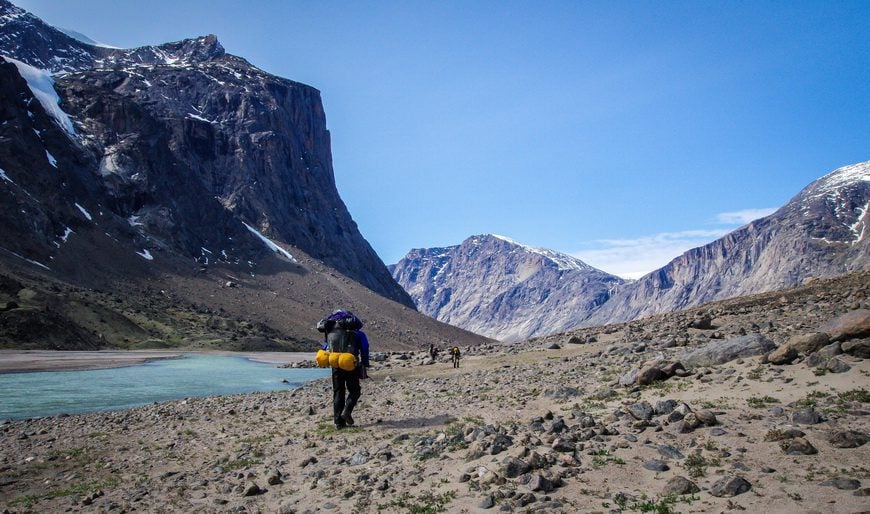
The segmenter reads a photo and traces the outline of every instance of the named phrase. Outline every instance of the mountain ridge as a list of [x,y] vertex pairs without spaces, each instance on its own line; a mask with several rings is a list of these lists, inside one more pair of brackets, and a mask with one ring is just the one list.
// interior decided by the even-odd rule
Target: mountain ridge
[[486,336],[507,341],[516,341],[572,326],[578,313],[603,303],[625,281],[592,267],[573,257],[549,250],[522,245],[506,237],[486,234],[469,237],[459,245],[428,250],[424,249],[413,250],[403,259],[389,267],[394,277],[410,293],[420,311],[439,320],[456,325]]
[[[812,182],[771,215],[753,221],[706,245],[689,250],[662,267],[636,280],[620,280],[595,302],[577,304],[573,309],[560,311],[567,322],[541,325],[527,336],[536,337],[575,328],[623,322],[666,312],[674,312],[708,302],[798,286],[809,279],[837,276],[870,267],[870,246],[867,242],[870,231],[870,161],[838,168]],[[426,249],[414,249],[402,260],[389,268],[396,280],[405,287],[422,311],[440,320],[499,338],[509,333],[507,341],[516,338],[501,326],[526,326],[534,321],[527,316],[541,316],[529,305],[515,304],[517,315],[484,316],[482,320],[472,320],[471,313],[485,312],[502,299],[479,294],[466,285],[445,280],[442,272],[460,245],[434,249],[440,258],[437,275],[431,272],[436,267],[426,262],[431,256]],[[488,266],[473,270],[485,260],[509,257],[480,256],[479,262],[466,261],[468,282],[483,290],[501,287],[497,280],[493,285],[478,277],[492,276]],[[513,291],[514,300],[531,297],[537,284],[528,284]],[[465,305],[464,317],[445,307],[452,303]],[[503,236],[488,236],[502,239],[519,248],[533,249]],[[492,247],[491,251],[505,251],[509,254],[516,250]],[[447,297],[446,290],[455,295],[462,291],[461,298]],[[534,297],[533,302],[540,302],[542,297]]]

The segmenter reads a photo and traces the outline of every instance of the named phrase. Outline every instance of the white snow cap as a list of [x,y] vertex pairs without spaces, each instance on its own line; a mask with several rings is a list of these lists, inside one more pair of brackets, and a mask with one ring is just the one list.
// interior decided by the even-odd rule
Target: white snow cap
[[495,234],[492,234],[492,236],[522,248],[528,252],[537,254],[553,262],[560,271],[575,270],[593,270],[594,268],[582,261],[569,255],[544,248],[537,248],[525,245],[518,242],[507,237]]
[[74,136],[75,132],[72,122],[67,114],[59,107],[60,99],[53,87],[54,81],[48,71],[39,69],[11,58],[4,56],[3,58],[12,63],[18,68],[19,73],[26,81],[33,94],[38,100],[45,110],[69,135]]

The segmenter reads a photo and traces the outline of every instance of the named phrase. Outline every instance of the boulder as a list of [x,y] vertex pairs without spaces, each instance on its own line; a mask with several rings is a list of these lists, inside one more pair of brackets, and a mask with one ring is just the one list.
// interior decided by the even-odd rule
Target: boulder
[[629,387],[635,384],[636,380],[639,373],[639,368],[632,368],[629,372],[625,373],[619,380],[619,384],[625,387]]
[[813,332],[815,333],[802,334],[793,336],[786,342],[784,346],[792,347],[798,352],[804,354],[810,354],[815,352],[829,344],[830,340],[829,334],[822,332]]
[[864,359],[870,359],[870,341],[865,339],[861,340],[855,340],[841,343],[841,347],[843,353]]
[[870,441],[870,436],[866,433],[853,430],[848,430],[844,431],[839,431],[832,434],[829,439],[831,445],[837,448],[855,448],[863,445]]
[[648,401],[641,401],[628,406],[627,409],[631,416],[638,420],[645,421],[652,419],[654,412],[653,406]]
[[870,310],[866,309],[857,309],[844,314],[829,321],[820,327],[820,331],[830,334],[830,341],[843,341],[851,339],[870,336]]
[[662,491],[662,495],[686,495],[698,493],[700,490],[696,483],[682,476],[675,476],[667,481]]
[[793,413],[792,418],[792,422],[796,424],[811,425],[822,423],[824,420],[823,416],[812,407],[807,407]]
[[722,364],[736,359],[760,355],[770,352],[776,348],[775,344],[769,339],[760,334],[751,334],[726,340],[716,340],[684,356],[680,360],[685,366],[692,368]]
[[796,348],[787,344],[783,344],[768,355],[768,362],[775,365],[789,364],[798,357],[798,352]]
[[663,381],[675,375],[678,370],[685,370],[683,364],[678,361],[666,360],[656,360],[645,365],[638,371],[635,382],[639,385],[648,385],[658,381]]
[[750,483],[743,478],[738,476],[727,476],[714,483],[710,490],[710,494],[717,497],[732,497],[749,491],[752,487]]
[[817,449],[807,440],[801,436],[793,439],[787,439],[780,442],[780,446],[784,453],[788,455],[813,455],[818,453]]

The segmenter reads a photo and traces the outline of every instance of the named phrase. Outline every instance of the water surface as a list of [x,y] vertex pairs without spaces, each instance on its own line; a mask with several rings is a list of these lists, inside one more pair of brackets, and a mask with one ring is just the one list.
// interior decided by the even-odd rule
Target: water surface
[[330,370],[278,368],[273,364],[258,363],[239,356],[216,356],[188,355],[181,358],[158,360],[139,365],[110,369],[0,374],[0,419],[15,419],[128,408],[150,403],[184,398],[292,389],[309,380],[327,376]]

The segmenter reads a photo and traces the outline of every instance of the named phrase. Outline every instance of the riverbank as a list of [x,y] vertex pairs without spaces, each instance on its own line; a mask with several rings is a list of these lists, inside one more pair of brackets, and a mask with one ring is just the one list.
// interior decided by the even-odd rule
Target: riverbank
[[187,354],[204,355],[238,356],[262,363],[280,365],[312,359],[313,353],[293,352],[261,352],[195,351],[171,350],[173,351],[147,350],[115,351],[111,350],[99,351],[65,351],[31,350],[24,351],[8,350],[0,350],[0,373],[11,373],[49,371],[70,371],[113,368],[137,365],[154,360],[179,358]]
[[51,417],[0,423],[0,512],[55,512],[72,511],[345,513],[486,512],[864,512],[870,503],[870,340],[865,334],[870,315],[869,285],[862,282],[825,290],[810,289],[723,302],[697,309],[513,345],[464,348],[460,368],[453,368],[446,355],[433,364],[423,353],[385,354],[374,363],[355,412],[356,426],[338,431],[332,424],[331,381],[322,378],[285,391],[196,398],[150,404],[122,411]]

